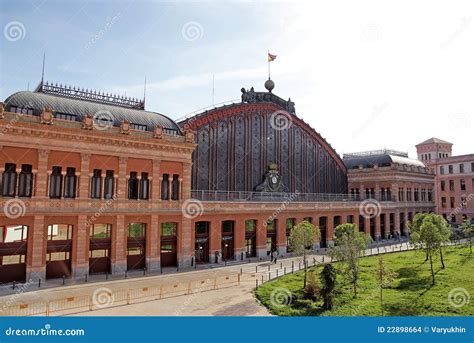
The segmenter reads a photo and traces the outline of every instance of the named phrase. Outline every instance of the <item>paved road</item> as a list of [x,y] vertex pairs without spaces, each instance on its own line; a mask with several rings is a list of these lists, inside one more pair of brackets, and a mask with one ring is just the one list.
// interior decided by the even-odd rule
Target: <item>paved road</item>
[[[237,280],[237,274],[243,273],[241,285],[230,284],[225,288],[219,287],[215,290],[200,291],[200,289],[193,289],[192,294],[184,295],[121,306],[117,306],[86,312],[79,313],[79,315],[90,315],[94,316],[109,315],[180,315],[184,316],[209,315],[268,315],[267,311],[263,306],[259,305],[253,296],[252,292],[255,287],[255,279],[267,281],[283,274],[291,272],[292,267],[296,270],[303,267],[301,256],[279,260],[277,264],[271,264],[267,261],[263,261],[244,264],[164,275],[141,277],[102,282],[87,283],[32,291],[22,292],[0,297],[0,315],[9,313],[2,309],[5,305],[9,305],[51,301],[69,297],[92,296],[96,290],[104,287],[117,294],[122,289],[153,287],[177,284],[181,285],[219,278],[230,277]],[[395,244],[383,247],[370,249],[365,253],[372,254],[396,251],[400,251],[400,244]],[[310,255],[308,259],[310,265],[324,261],[328,261],[328,257],[324,255]],[[404,242],[401,249],[405,251],[408,247]]]

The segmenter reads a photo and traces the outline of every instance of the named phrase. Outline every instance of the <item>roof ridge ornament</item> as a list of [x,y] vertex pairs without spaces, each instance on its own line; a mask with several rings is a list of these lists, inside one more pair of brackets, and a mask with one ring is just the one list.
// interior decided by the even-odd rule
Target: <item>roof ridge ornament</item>
[[59,84],[46,81],[47,82],[41,84],[35,91],[47,94],[94,102],[133,109],[144,110],[144,100],[125,96],[120,96],[113,94],[90,89],[87,89],[76,87]]

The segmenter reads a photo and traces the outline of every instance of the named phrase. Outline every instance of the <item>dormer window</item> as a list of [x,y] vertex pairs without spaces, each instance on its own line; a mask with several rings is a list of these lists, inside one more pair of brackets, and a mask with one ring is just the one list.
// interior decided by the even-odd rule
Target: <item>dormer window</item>
[[147,130],[147,126],[145,125],[133,123],[130,123],[130,125],[131,129],[141,131],[145,131]]
[[76,121],[77,116],[72,114],[60,113],[56,112],[55,114],[55,118],[57,119],[64,120],[72,121]]
[[10,112],[11,112],[19,114],[24,114],[33,115],[33,109],[27,107],[19,106],[12,105],[11,107],[10,105]]

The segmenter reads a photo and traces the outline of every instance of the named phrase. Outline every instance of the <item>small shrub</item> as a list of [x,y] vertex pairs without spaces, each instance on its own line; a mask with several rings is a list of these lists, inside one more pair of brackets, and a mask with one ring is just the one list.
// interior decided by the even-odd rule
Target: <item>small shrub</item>
[[305,299],[316,300],[319,296],[320,292],[320,288],[317,282],[317,280],[314,272],[312,270],[309,274],[308,282],[304,290],[304,297]]

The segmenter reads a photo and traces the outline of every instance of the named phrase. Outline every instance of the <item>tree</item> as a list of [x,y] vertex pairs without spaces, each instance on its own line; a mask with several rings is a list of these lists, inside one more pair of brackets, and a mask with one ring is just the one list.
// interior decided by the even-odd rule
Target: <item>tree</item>
[[323,300],[323,307],[326,311],[332,309],[333,305],[334,291],[336,284],[336,272],[331,264],[325,264],[320,274],[320,279],[322,286],[320,293]]
[[307,221],[304,220],[291,228],[289,239],[290,247],[294,253],[299,254],[303,254],[304,270],[304,283],[303,288],[305,288],[307,283],[307,253],[312,250],[315,243],[319,241],[320,237],[320,231],[318,227]]
[[471,223],[471,219],[470,218],[466,218],[461,225],[461,227],[463,230],[464,235],[468,237],[468,239],[470,250],[470,254],[472,254],[472,236],[474,227]]
[[379,258],[379,262],[376,270],[375,271],[375,275],[377,282],[377,284],[380,289],[380,300],[381,312],[382,316],[384,315],[383,308],[383,289],[390,284],[393,280],[397,278],[398,274],[397,273],[392,271],[386,267],[385,262],[382,255],[380,255]]
[[331,257],[343,262],[345,270],[344,274],[353,287],[354,299],[357,295],[357,293],[359,274],[359,259],[369,244],[372,240],[370,236],[362,232],[359,232],[358,226],[354,224],[349,223],[345,224],[342,224],[336,227],[334,237],[335,246],[330,249],[330,253]]
[[445,268],[442,252],[442,247],[443,243],[449,242],[449,238],[451,234],[450,226],[442,216],[436,214],[418,213],[414,218],[410,225],[411,233],[411,240],[414,245],[424,250],[430,263],[430,266],[432,278],[432,285],[435,285],[435,275],[433,265],[433,255],[439,251],[442,265],[442,268]]

